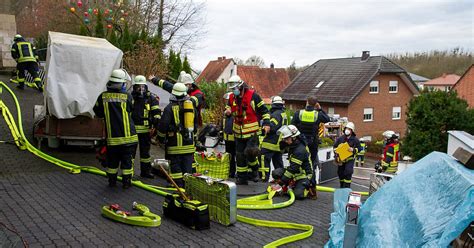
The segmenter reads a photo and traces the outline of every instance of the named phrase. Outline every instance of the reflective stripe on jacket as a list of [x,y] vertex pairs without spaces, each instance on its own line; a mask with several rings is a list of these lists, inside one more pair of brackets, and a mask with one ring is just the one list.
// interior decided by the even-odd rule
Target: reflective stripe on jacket
[[[18,57],[18,63],[27,62],[36,62],[36,60],[32,45],[28,42],[18,42],[17,41],[16,46]],[[12,50],[14,49],[12,46]]]
[[137,133],[148,133],[150,129],[154,126],[156,128],[159,121],[161,117],[161,111],[159,107],[159,103],[156,96],[151,93],[152,92],[147,92],[145,97],[143,98],[138,97],[134,97],[134,103],[132,115],[136,130]]

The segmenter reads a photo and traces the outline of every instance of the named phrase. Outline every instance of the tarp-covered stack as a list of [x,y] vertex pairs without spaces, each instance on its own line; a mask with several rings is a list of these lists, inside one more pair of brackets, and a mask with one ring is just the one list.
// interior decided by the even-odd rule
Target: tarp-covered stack
[[119,68],[122,60],[123,52],[104,39],[53,32],[49,32],[47,59],[46,63],[47,77],[45,87],[45,103],[48,113],[60,119],[73,118],[80,115],[93,117],[94,113],[92,109],[99,94],[106,90],[106,84],[113,69]]

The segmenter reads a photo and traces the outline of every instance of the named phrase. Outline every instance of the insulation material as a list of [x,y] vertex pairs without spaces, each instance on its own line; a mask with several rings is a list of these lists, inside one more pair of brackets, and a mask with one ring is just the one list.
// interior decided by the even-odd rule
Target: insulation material
[[362,207],[359,216],[359,231],[357,243],[357,247],[448,247],[451,241],[461,234],[470,222],[474,221],[474,171],[468,169],[447,154],[437,152],[433,152],[411,166],[403,173],[391,180],[371,196],[367,200]]
[[94,117],[93,107],[100,93],[106,90],[106,84],[112,71],[120,67],[123,54],[123,52],[104,39],[53,32],[49,32],[46,66],[47,74],[45,88],[45,104],[49,113],[60,119],[72,118],[79,115]]

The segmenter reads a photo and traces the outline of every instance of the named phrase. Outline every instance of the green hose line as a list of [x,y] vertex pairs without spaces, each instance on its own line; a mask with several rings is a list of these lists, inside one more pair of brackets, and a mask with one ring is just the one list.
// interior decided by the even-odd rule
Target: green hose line
[[251,218],[242,216],[237,214],[237,220],[242,222],[256,226],[259,226],[275,228],[284,228],[289,229],[304,230],[304,232],[289,236],[279,239],[268,244],[264,246],[264,248],[277,247],[281,245],[293,242],[304,239],[310,237],[313,233],[313,226],[311,225],[301,224],[286,222],[271,221]]
[[278,203],[266,204],[263,205],[259,204],[243,204],[246,202],[252,202],[260,200],[268,200],[268,193],[255,196],[253,196],[246,198],[239,199],[237,202],[237,209],[256,210],[266,210],[284,208],[289,206],[293,204],[295,200],[295,196],[292,190],[288,190],[288,195],[289,193],[290,199],[287,201]]
[[[322,186],[317,186],[317,190],[323,192],[331,192],[331,193],[335,192],[336,189],[334,188]],[[353,192],[358,193],[364,196],[369,196],[369,192],[361,192],[355,191]]]
[[[0,81],[0,93],[3,86],[7,90],[14,100],[17,111],[17,123],[4,103],[0,98],[0,106],[2,114],[9,128],[17,146],[23,150],[27,150],[37,156],[47,161],[63,168],[74,174],[78,174],[82,171],[102,176],[106,176],[105,172],[95,167],[87,166],[80,166],[58,159],[39,150],[30,143],[26,138],[24,134],[21,115],[21,111],[18,100],[15,95],[6,84]],[[307,238],[311,236],[313,232],[313,226],[295,223],[271,221],[255,219],[238,215],[236,220],[257,226],[305,230],[305,232],[285,237],[267,244],[263,247],[275,247]],[[261,210],[266,209],[276,209],[290,206],[296,200],[293,192],[289,189],[290,200],[279,203],[272,203],[268,193],[245,198],[238,200],[237,209]],[[136,180],[132,180],[132,184],[135,186],[159,195],[164,196],[171,194],[165,191],[178,191],[175,189],[146,184]],[[148,216],[157,220],[150,224],[150,218],[144,219],[145,213],[144,216],[134,216],[133,220],[127,224],[132,223],[136,225],[148,225],[158,225],[159,216]],[[121,221],[117,216],[112,216],[110,212],[103,209],[103,213],[110,215],[113,218],[117,217],[116,220]],[[329,191],[331,188],[324,187],[322,190]],[[117,178],[121,181],[121,176]]]

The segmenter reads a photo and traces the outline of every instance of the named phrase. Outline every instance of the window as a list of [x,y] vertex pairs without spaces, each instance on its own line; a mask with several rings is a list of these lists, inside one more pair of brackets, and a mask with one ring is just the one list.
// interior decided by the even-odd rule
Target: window
[[398,81],[390,81],[389,84],[389,93],[397,93],[398,91]]
[[314,87],[316,88],[320,88],[325,81],[321,81]]
[[373,121],[373,108],[364,108],[364,113],[363,118],[364,122],[371,121]]
[[335,112],[334,107],[329,107],[328,110],[328,115],[334,115]]
[[397,120],[401,119],[401,107],[393,107],[392,110],[392,118],[393,120]]
[[233,73],[234,69],[231,69],[230,72],[230,77],[234,76],[233,75]]
[[371,81],[370,84],[369,93],[371,94],[375,94],[379,92],[379,81]]
[[448,92],[452,89],[452,86],[446,86],[445,91]]

